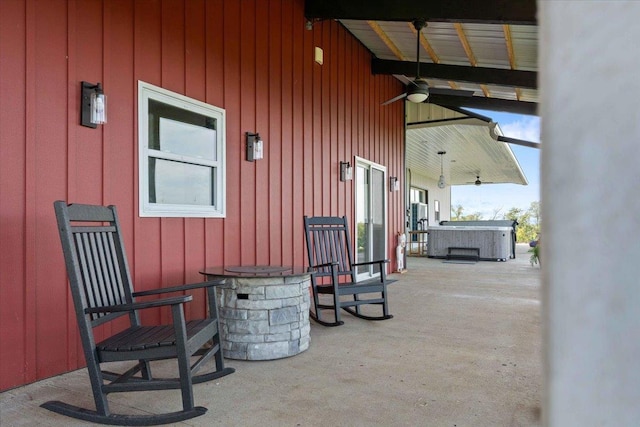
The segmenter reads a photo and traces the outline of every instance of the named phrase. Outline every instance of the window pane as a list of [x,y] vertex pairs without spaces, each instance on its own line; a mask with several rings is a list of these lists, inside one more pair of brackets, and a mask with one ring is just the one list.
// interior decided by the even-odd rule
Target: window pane
[[[148,104],[148,122],[149,126],[148,139],[148,148],[191,156],[199,157],[211,160],[217,160],[215,155],[217,147],[215,143],[209,147],[205,147],[201,144],[203,140],[201,133],[209,136],[205,138],[216,138],[217,122],[215,118],[182,108],[164,103],[150,98]],[[191,140],[194,132],[198,134],[196,140]],[[191,147],[192,141],[196,147]]]
[[210,160],[216,160],[215,155],[217,149],[216,140],[216,131],[212,129],[168,119],[164,118],[160,118],[159,137],[161,151]]
[[213,168],[161,159],[149,158],[149,202],[161,204],[204,205],[209,206],[213,205]]

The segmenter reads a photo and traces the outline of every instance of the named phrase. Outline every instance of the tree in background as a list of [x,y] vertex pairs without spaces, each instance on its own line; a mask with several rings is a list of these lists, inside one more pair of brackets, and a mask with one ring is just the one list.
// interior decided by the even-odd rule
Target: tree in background
[[[501,219],[514,220],[518,223],[516,236],[517,242],[524,242],[528,243],[532,240],[536,240],[540,231],[540,203],[537,201],[532,203],[526,211],[522,209],[513,207],[504,214]],[[467,215],[463,215],[464,209],[460,204],[451,207],[451,221],[459,221],[482,220],[482,215],[478,213]],[[502,208],[493,210],[493,220],[498,219],[499,213]]]
[[460,221],[462,217],[462,215],[464,208],[459,204],[454,207],[453,205],[451,208],[451,219],[455,221]]
[[501,207],[499,208],[494,208],[493,210],[492,217],[489,219],[494,220],[498,220],[499,218],[500,212],[501,212],[503,208]]
[[471,214],[467,215],[463,215],[464,209],[459,203],[456,207],[452,206],[451,211],[452,212],[451,219],[453,221],[467,221],[482,220],[482,215],[478,212]]
[[516,208],[511,208],[504,216],[505,219],[516,220],[518,224],[516,237],[518,242],[528,242],[537,239],[540,229],[540,203],[536,201],[531,203],[530,207],[526,211]]
[[534,222],[534,224],[539,225],[540,223],[540,219],[541,211],[540,202],[536,201],[531,203],[529,210],[531,217]]

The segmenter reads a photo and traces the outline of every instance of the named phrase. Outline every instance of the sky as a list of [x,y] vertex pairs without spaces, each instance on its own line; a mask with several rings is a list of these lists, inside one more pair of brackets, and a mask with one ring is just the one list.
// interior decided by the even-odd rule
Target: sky
[[[452,186],[451,195],[451,207],[462,205],[464,215],[480,213],[483,219],[493,219],[495,210],[500,209],[496,219],[502,219],[502,215],[514,207],[527,210],[532,202],[540,201],[540,150],[538,149],[509,144],[529,183],[527,186],[512,184],[492,184]],[[472,110],[497,122],[504,136],[535,142],[540,142],[540,118],[536,116],[514,114],[490,111]]]

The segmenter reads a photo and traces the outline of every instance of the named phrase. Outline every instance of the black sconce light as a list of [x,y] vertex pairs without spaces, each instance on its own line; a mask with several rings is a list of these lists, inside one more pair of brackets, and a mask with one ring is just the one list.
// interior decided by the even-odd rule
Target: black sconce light
[[254,133],[246,132],[246,160],[252,162],[256,160],[263,159],[263,141],[258,133]]
[[345,181],[352,180],[353,178],[353,169],[349,162],[342,162],[341,160],[340,165],[340,181],[344,182]]
[[389,191],[392,192],[398,191],[400,187],[400,185],[399,181],[397,177],[390,177],[389,180]]
[[81,83],[81,125],[87,127],[96,128],[98,124],[103,124],[107,122],[106,97],[100,83],[94,84],[83,81]]

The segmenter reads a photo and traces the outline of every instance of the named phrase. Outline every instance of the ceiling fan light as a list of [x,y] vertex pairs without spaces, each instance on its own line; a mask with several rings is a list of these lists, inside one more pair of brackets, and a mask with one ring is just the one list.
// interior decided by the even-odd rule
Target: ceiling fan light
[[425,101],[428,97],[428,93],[414,92],[416,93],[412,93],[408,94],[407,98],[410,102],[417,103],[421,103]]
[[440,175],[437,185],[439,187],[437,188],[444,189],[446,185],[445,180],[445,179],[444,175]]

